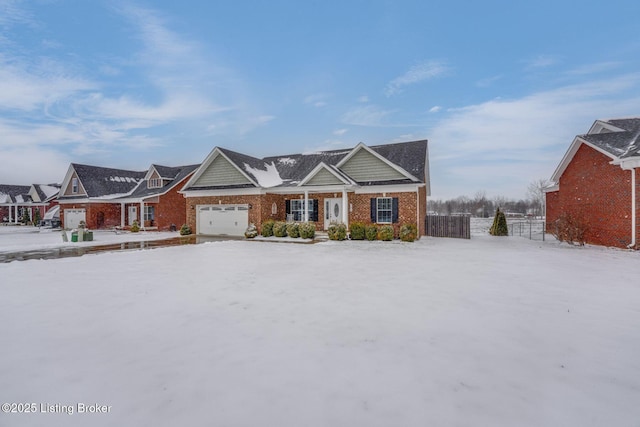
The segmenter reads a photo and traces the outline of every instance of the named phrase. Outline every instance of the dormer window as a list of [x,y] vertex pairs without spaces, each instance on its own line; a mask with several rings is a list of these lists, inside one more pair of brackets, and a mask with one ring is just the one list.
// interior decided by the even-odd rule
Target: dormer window
[[78,178],[72,178],[72,192],[73,194],[77,194],[79,191],[79,185]]
[[162,179],[158,178],[150,178],[148,181],[148,188],[161,188],[162,186]]

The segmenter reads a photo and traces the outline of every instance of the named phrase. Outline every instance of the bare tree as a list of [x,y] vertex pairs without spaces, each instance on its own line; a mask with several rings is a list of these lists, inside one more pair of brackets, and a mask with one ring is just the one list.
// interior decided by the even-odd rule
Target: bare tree
[[545,194],[544,189],[549,186],[550,182],[546,179],[543,178],[532,181],[528,186],[527,191],[527,195],[531,202],[534,207],[536,216],[543,216],[545,211]]

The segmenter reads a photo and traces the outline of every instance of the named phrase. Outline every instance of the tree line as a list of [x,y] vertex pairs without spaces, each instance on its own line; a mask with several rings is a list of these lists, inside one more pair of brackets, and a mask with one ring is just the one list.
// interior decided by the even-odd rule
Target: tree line
[[449,200],[433,199],[428,199],[428,210],[429,214],[445,215],[468,214],[472,216],[489,218],[493,216],[499,207],[506,215],[543,217],[545,213],[545,195],[544,190],[550,183],[544,179],[539,179],[530,183],[527,189],[526,198],[516,200],[501,196],[488,198],[485,191],[478,191],[473,197],[461,196]]

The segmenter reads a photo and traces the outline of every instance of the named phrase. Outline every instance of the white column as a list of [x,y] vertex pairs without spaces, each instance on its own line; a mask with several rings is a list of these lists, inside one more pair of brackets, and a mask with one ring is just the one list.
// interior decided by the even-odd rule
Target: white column
[[144,231],[144,201],[141,201],[140,204],[140,226]]
[[348,210],[348,195],[346,189],[343,188],[342,194],[342,198],[343,210],[342,208],[343,216],[343,222],[347,228],[349,227],[348,222],[349,213]]
[[19,214],[18,209],[18,204],[16,204],[15,207],[15,214],[14,221],[16,225],[18,222],[18,218]]
[[121,203],[121,227],[124,228],[125,224],[125,202]]
[[9,203],[8,207],[9,215],[9,223],[11,223],[13,219],[12,211],[12,207]]
[[303,217],[304,222],[308,222],[309,221],[308,202],[308,190],[305,189],[304,194],[304,219]]

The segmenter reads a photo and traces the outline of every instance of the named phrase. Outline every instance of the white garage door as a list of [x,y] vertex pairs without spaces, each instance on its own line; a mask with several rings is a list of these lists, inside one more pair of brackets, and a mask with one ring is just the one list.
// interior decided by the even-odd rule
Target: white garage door
[[198,206],[197,230],[197,234],[210,235],[225,235],[242,236],[248,226],[248,205],[209,205],[207,206]]
[[64,229],[71,229],[78,228],[80,221],[86,221],[86,213],[85,209],[64,209]]

